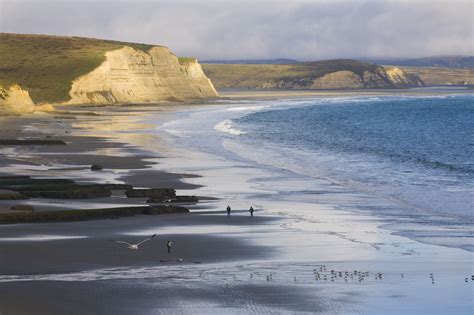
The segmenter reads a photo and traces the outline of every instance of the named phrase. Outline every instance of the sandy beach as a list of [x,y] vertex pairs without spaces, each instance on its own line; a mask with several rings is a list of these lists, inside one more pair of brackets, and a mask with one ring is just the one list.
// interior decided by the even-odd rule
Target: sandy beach
[[[474,306],[472,234],[448,245],[445,238],[435,236],[434,227],[412,223],[423,218],[423,214],[402,215],[401,206],[388,203],[366,192],[353,190],[321,178],[302,177],[287,170],[257,163],[248,158],[233,154],[231,140],[214,137],[220,132],[214,127],[223,119],[232,118],[240,112],[302,98],[336,96],[334,92],[305,95],[297,93],[223,93],[223,99],[203,104],[183,104],[178,106],[88,107],[66,108],[75,115],[45,114],[0,119],[0,139],[57,139],[67,143],[61,146],[0,146],[0,175],[26,175],[39,178],[68,178],[83,183],[126,184],[143,188],[175,188],[180,195],[206,196],[196,204],[186,204],[192,213],[134,217],[77,222],[0,225],[0,314],[293,314],[471,314]],[[146,199],[129,199],[121,192],[114,192],[111,198],[63,201],[34,198],[21,202],[35,206],[36,210],[116,207],[127,205],[145,205]],[[155,233],[159,235],[134,252],[110,240],[138,241]],[[469,233],[473,228],[471,222],[451,226],[452,231]],[[6,211],[18,201],[0,200],[0,211]],[[98,173],[90,170],[91,164],[100,164],[104,169]],[[172,254],[166,252],[166,240],[173,240]],[[247,211],[251,205],[256,209],[253,219]],[[232,206],[232,214],[227,216],[224,209],[228,205]]]

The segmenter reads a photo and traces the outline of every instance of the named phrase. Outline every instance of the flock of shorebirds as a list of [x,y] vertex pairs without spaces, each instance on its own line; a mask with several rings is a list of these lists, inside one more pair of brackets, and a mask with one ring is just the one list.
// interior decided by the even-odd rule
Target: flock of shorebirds
[[[370,277],[371,273],[368,271],[360,271],[356,270],[352,271],[348,271],[346,270],[342,271],[330,270],[328,273],[326,266],[322,266],[318,269],[313,269],[314,276],[316,281],[322,280],[325,281],[329,281],[334,282],[340,279],[342,279],[346,282],[350,280],[358,280],[358,282],[362,282]],[[383,273],[379,272],[374,274],[374,280],[383,280]]]
[[[346,270],[342,271],[337,271],[333,269],[328,271],[326,266],[324,264],[318,268],[313,269],[313,273],[316,281],[329,281],[334,282],[338,280],[343,280],[346,282],[356,280],[360,283],[366,280],[370,279],[372,274],[374,280],[383,280],[383,273],[379,272],[375,273],[372,273],[368,271],[361,271],[357,270],[349,271]],[[139,242],[140,243],[133,244],[123,241],[113,240],[114,242],[126,245],[128,249],[133,250],[138,250],[138,246],[156,237],[158,235],[153,233],[153,235]],[[433,273],[429,273],[429,277],[433,285],[436,283],[435,278]],[[273,274],[271,273],[265,277],[268,282],[273,281]],[[403,280],[405,277],[404,272],[399,275]],[[469,283],[469,277],[466,277],[464,281]],[[298,282],[296,275],[294,278],[294,283]],[[471,276],[471,281],[474,281],[474,275]],[[253,278],[253,272],[250,276],[250,278]]]

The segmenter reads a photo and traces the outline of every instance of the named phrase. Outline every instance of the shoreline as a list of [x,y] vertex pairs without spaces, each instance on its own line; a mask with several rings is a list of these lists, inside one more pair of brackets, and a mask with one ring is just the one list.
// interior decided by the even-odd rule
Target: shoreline
[[[469,241],[472,218],[466,215],[441,213],[420,208],[388,195],[382,195],[370,190],[350,185],[345,185],[336,179],[330,177],[309,175],[293,170],[288,170],[284,166],[271,164],[259,159],[254,159],[251,154],[244,154],[252,151],[252,146],[236,145],[241,132],[230,125],[220,129],[222,122],[227,122],[254,112],[278,109],[281,104],[285,104],[291,100],[281,102],[265,99],[259,102],[244,100],[241,104],[232,102],[221,108],[207,108],[177,113],[175,117],[176,122],[161,128],[161,134],[170,141],[185,142],[179,148],[175,162],[168,163],[169,159],[164,161],[167,165],[162,169],[171,169],[176,172],[188,172],[200,174],[199,162],[194,162],[199,167],[179,167],[183,164],[181,156],[194,154],[187,151],[199,151],[204,154],[200,160],[208,160],[217,159],[219,164],[221,159],[231,159],[230,164],[249,164],[251,168],[263,169],[271,173],[284,175],[288,171],[290,175],[295,171],[296,178],[302,178],[298,184],[306,187],[305,181],[316,181],[315,185],[309,184],[307,190],[324,191],[332,191],[328,183],[334,187],[341,187],[342,191],[359,195],[366,199],[371,200],[372,206],[361,204],[358,209],[345,205],[346,201],[334,199],[336,205],[340,204],[341,208],[348,208],[356,214],[363,213],[369,213],[373,216],[382,220],[381,227],[385,228],[392,233],[428,244],[457,248],[472,252],[473,248]],[[200,178],[187,180],[191,183],[212,187],[209,191],[220,191],[220,185],[228,185],[220,180],[217,184],[205,179],[215,177],[212,172],[210,177],[205,175]],[[221,142],[224,144],[211,145],[201,142],[197,145],[192,141],[188,140],[193,131],[196,137],[204,139],[210,137],[214,143]],[[253,184],[261,186],[264,181],[250,173],[245,173],[246,182],[251,178]],[[445,240],[439,235],[435,233],[439,227],[446,232]],[[298,99],[291,99],[292,105],[283,108],[291,108],[298,105]],[[458,238],[460,244],[450,244],[447,240]],[[260,154],[272,156],[272,151],[257,151]],[[452,95],[463,94],[463,91],[451,91]],[[433,235],[432,240],[427,240],[424,235]],[[270,192],[274,190],[269,182],[267,187]],[[202,168],[206,171],[210,167],[208,163]],[[273,193],[287,193],[276,189]],[[435,91],[434,96],[438,96],[439,92]],[[406,96],[398,93],[394,96]],[[356,97],[361,95],[356,94],[349,97]],[[422,98],[425,94],[416,94]],[[231,175],[233,170],[227,170]],[[240,184],[246,187],[250,184]],[[197,121],[204,121],[198,125]],[[367,206],[373,210],[366,210]],[[221,135],[214,135],[213,132]],[[208,120],[212,122],[203,122]]]
[[423,93],[427,95],[438,95],[455,94],[465,92],[473,91],[473,87],[467,87],[461,86],[457,87],[443,86],[434,86],[432,87],[409,88],[399,89],[372,89],[324,90],[267,90],[225,89],[219,91],[220,98],[225,99],[270,99],[300,98],[317,97],[340,97],[363,96],[374,96],[397,95],[419,95]]
[[[138,107],[132,110],[125,108],[108,108],[115,117],[106,125],[103,116],[91,121],[67,121],[75,126],[71,135],[78,134],[86,142],[84,156],[78,157],[78,148],[59,160],[51,159],[50,153],[58,154],[59,148],[41,147],[36,156],[23,154],[22,161],[31,173],[60,175],[65,172],[81,181],[114,182],[126,178],[135,185],[156,180],[170,185],[182,180],[178,193],[217,197],[190,207],[193,213],[184,215],[138,216],[122,219],[63,223],[21,224],[13,226],[0,225],[0,245],[4,254],[0,260],[1,286],[0,310],[12,313],[38,311],[61,315],[66,309],[79,314],[90,310],[79,301],[86,297],[92,306],[105,312],[147,314],[152,311],[172,313],[207,313],[266,312],[311,313],[315,311],[330,313],[377,313],[388,308],[397,313],[435,314],[456,308],[460,314],[469,313],[472,303],[468,296],[473,282],[463,282],[471,273],[472,252],[420,243],[381,228],[385,221],[367,212],[348,211],[351,202],[367,202],[367,196],[350,192],[319,182],[310,183],[288,173],[281,174],[232,157],[227,153],[221,156],[213,154],[213,143],[205,144],[200,152],[187,145],[187,141],[196,142],[201,135],[193,133],[168,133],[190,113],[177,110],[147,110],[143,114]],[[94,146],[95,153],[108,155],[111,167],[128,161],[124,168],[96,173],[74,168],[88,160]],[[148,242],[137,252],[131,252],[109,241],[115,239],[138,241],[154,233],[158,234],[157,240]],[[62,302],[55,306],[46,303],[38,290],[47,294],[55,294]],[[165,242],[171,238],[175,245],[171,259],[166,253]],[[47,171],[37,165],[49,160],[56,167]],[[191,109],[204,112],[216,105],[204,104]],[[234,212],[228,218],[223,210],[229,202]],[[246,210],[251,203],[257,211],[251,219]],[[29,130],[36,133],[45,126],[40,124]],[[70,165],[64,165],[71,156],[76,160]],[[352,275],[354,271],[365,274],[362,278]],[[141,304],[130,309],[131,300]],[[21,295],[23,303],[13,303]],[[95,141],[108,137],[114,141]],[[134,162],[133,155],[144,158]],[[432,299],[445,302],[442,307]],[[127,131],[119,131],[119,122]],[[65,296],[79,297],[72,300]]]

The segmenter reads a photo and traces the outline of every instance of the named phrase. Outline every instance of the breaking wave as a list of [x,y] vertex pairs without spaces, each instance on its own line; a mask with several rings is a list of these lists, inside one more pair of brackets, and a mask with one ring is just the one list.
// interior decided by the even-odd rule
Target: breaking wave
[[231,120],[227,119],[219,123],[214,126],[214,130],[215,130],[233,135],[238,135],[238,136],[246,134],[246,133],[240,130],[233,127],[233,123]]

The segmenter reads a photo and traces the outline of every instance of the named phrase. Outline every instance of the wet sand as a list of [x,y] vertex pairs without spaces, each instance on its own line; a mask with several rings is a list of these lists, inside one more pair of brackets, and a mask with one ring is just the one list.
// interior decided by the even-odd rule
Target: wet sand
[[[166,264],[175,264],[212,263],[252,258],[257,259],[268,258],[273,249],[269,247],[254,245],[244,238],[229,237],[224,234],[211,232],[213,225],[232,228],[244,226],[259,228],[276,221],[277,217],[264,217],[251,219],[247,217],[236,217],[228,218],[220,213],[211,215],[195,214],[185,214],[150,216],[138,216],[131,218],[126,218],[65,223],[22,224],[3,226],[0,231],[2,254],[0,261],[0,270],[2,275],[21,274],[25,275],[66,273],[105,268],[159,266]],[[118,244],[110,240],[121,240],[132,243],[136,243],[155,233],[159,234],[156,238],[142,245],[138,251],[129,251],[124,244]],[[182,233],[189,229],[201,226],[209,229],[210,233]],[[173,240],[173,248],[171,256],[166,251],[166,240]],[[164,227],[181,227],[167,232]],[[179,258],[184,259],[182,263],[175,260]],[[57,236],[54,241],[49,239]]]
[[[41,132],[69,143],[63,147],[0,148],[1,174],[9,174],[71,178],[84,182],[125,183],[141,187],[173,187],[189,194],[216,197],[190,207],[192,214],[149,216],[66,223],[0,225],[0,314],[246,314],[251,313],[274,314],[314,313],[341,314],[444,314],[449,311],[467,315],[472,309],[473,281],[464,279],[473,273],[471,253],[458,249],[422,244],[379,228],[387,222],[368,213],[356,214],[346,210],[354,203],[368,203],[371,197],[321,183],[317,191],[307,183],[239,161],[228,160],[201,152],[193,152],[173,145],[174,137],[165,139],[155,132],[156,125],[149,123],[159,117],[159,125],[176,118],[168,109],[148,107],[118,108],[110,107],[95,110],[102,116],[77,116],[76,120],[55,118],[51,115],[1,119],[0,128],[2,137],[12,137],[20,124],[24,136],[37,136]],[[157,238],[143,244],[138,251],[131,251],[111,240],[138,241],[154,233],[158,234]],[[73,202],[84,205],[110,203],[99,199]],[[89,166],[96,163],[104,165],[104,172],[91,172]],[[118,205],[131,203],[120,195],[111,201]],[[172,255],[165,253],[167,239],[173,240]],[[247,211],[250,203],[256,208],[255,217],[251,219]],[[228,203],[234,208],[229,218],[223,210]],[[262,183],[263,179],[271,180],[273,191]],[[143,198],[132,201],[143,205]]]
[[[189,283],[158,283],[153,280],[143,280],[132,283],[126,280],[82,282],[65,283],[55,282],[14,283],[0,286],[0,293],[4,299],[8,299],[12,302],[1,309],[7,314],[209,314],[209,310],[213,309],[215,314],[227,314],[244,313],[248,314],[273,313],[324,313],[332,310],[331,300],[318,300],[318,292],[322,289],[313,289],[309,292],[303,288],[289,288],[271,285],[239,285],[230,287],[226,285],[210,286],[195,286]],[[21,292],[27,299],[17,299],[17,292]],[[345,300],[351,300],[350,296]]]

